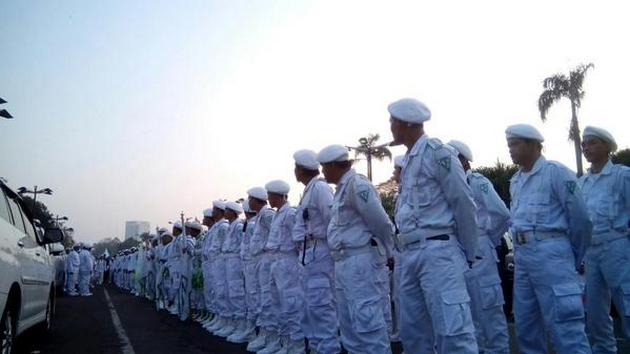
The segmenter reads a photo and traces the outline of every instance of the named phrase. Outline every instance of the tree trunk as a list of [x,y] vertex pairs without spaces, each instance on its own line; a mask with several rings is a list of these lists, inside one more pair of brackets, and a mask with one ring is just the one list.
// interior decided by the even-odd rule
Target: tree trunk
[[368,176],[367,176],[370,182],[372,182],[372,160],[371,151],[368,150],[367,157],[367,162]]
[[574,143],[574,146],[576,158],[577,176],[579,177],[583,175],[582,157],[581,140],[580,131],[577,116],[577,108],[574,102],[571,101],[572,114],[571,127],[570,126],[571,132],[570,131],[571,137]]

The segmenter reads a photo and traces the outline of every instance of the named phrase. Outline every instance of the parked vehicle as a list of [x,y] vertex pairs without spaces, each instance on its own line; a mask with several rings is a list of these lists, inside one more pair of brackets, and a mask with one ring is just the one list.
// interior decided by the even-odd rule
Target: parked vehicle
[[37,232],[31,212],[21,197],[7,186],[0,179],[0,311],[2,315],[0,321],[0,341],[2,345],[2,353],[11,353],[15,338],[27,329],[39,325],[43,331],[49,331],[52,327],[55,302],[55,287],[53,261],[45,245],[63,241],[63,231],[58,228],[45,230],[43,235]]
[[54,277],[57,294],[57,296],[63,295],[63,288],[65,284],[65,264],[67,256],[64,248],[61,243],[48,244],[49,252],[53,256],[54,272],[55,276]]

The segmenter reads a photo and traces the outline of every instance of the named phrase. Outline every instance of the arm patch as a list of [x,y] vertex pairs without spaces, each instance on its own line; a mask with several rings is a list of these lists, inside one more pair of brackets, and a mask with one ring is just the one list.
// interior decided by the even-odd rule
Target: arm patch
[[576,186],[576,182],[574,181],[567,181],[565,182],[565,186],[566,188],[568,193],[572,195],[575,193]]

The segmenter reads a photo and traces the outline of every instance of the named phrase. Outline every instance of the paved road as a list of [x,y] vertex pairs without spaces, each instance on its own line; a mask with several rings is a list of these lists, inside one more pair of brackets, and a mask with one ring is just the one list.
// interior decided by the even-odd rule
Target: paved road
[[[42,336],[35,331],[28,332],[18,340],[18,353],[61,353],[65,354],[80,353],[126,354],[195,353],[231,354],[248,353],[245,349],[246,345],[239,345],[226,342],[223,338],[212,336],[193,321],[181,322],[174,316],[164,311],[157,312],[153,304],[147,300],[132,296],[111,286],[96,288],[92,297],[62,297],[58,299],[55,327],[50,335]],[[619,353],[630,353],[630,346],[628,342],[619,340]],[[401,353],[400,344],[394,343],[394,354]],[[513,343],[512,353],[517,353]]]

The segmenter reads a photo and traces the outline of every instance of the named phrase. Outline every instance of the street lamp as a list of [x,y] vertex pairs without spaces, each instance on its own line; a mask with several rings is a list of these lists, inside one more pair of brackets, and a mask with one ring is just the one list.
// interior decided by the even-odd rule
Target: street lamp
[[49,188],[38,189],[38,185],[35,185],[33,189],[34,190],[30,190],[25,187],[21,187],[17,189],[18,194],[22,195],[23,194],[33,194],[34,203],[35,201],[36,203],[37,194],[43,194],[50,195],[54,192]]
[[[2,117],[8,119],[12,119],[13,117],[7,110],[3,109],[1,109],[0,112],[0,117]],[[7,103],[4,99],[0,98],[0,104],[2,104]]]

